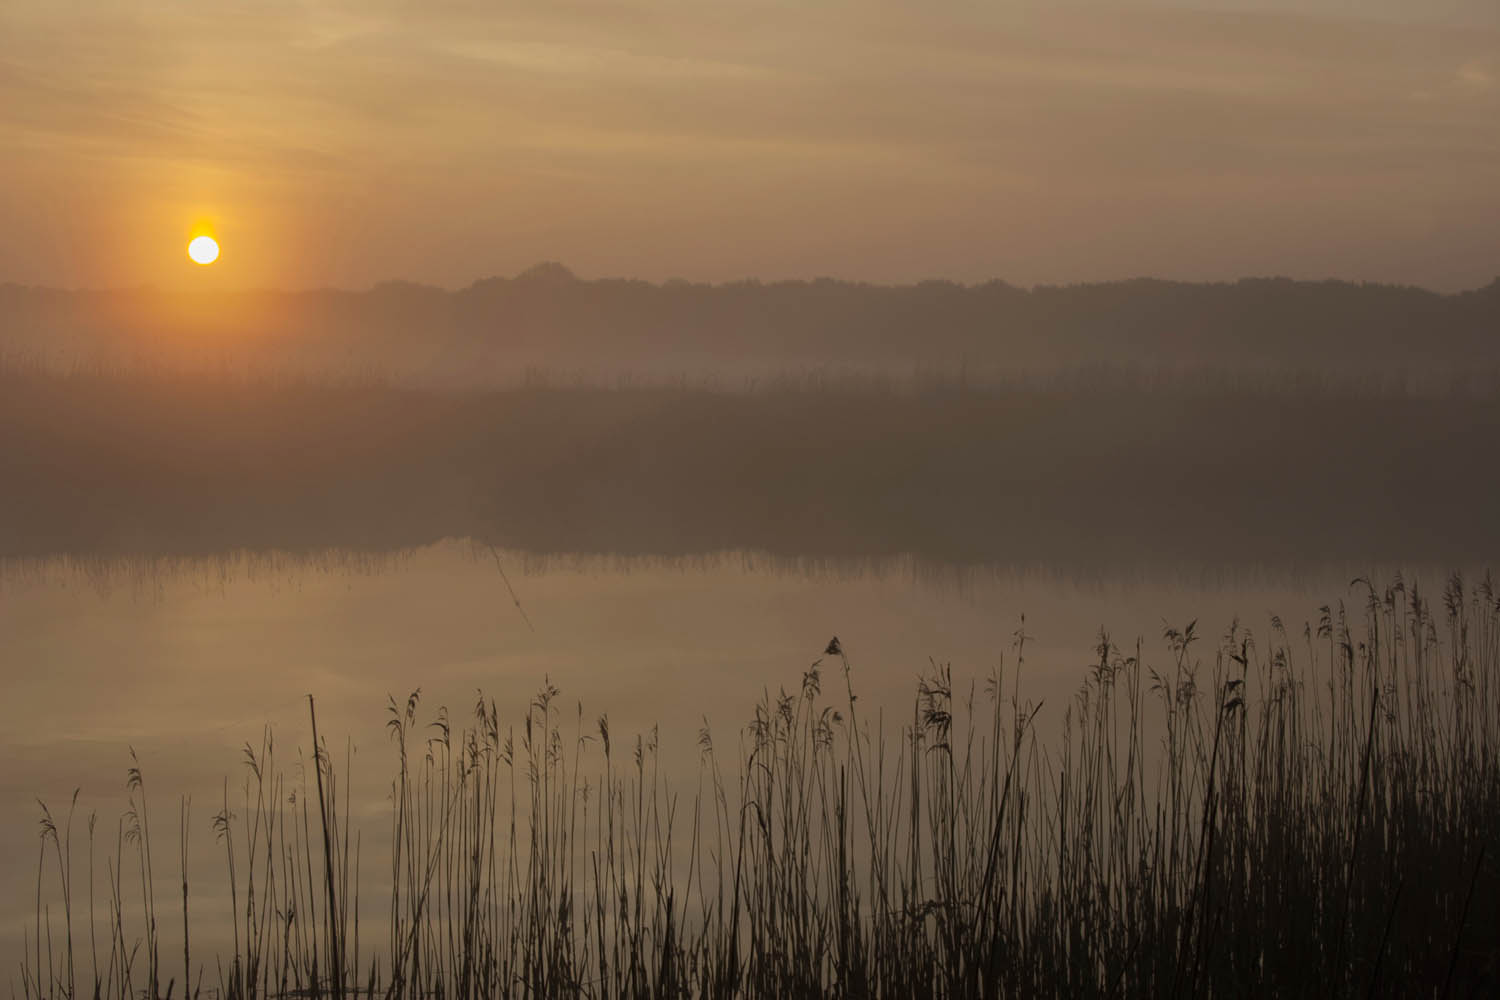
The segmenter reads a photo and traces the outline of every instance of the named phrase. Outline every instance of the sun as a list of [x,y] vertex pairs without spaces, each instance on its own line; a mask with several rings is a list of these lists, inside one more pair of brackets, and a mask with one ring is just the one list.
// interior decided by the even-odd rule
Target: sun
[[187,249],[188,255],[196,264],[207,265],[217,260],[220,252],[218,244],[211,236],[201,235],[191,239]]

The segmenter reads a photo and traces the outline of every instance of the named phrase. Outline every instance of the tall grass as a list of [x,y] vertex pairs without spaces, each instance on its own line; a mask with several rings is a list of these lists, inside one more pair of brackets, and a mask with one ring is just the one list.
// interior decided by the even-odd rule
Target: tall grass
[[[933,665],[918,681],[910,718],[888,722],[855,696],[856,664],[835,639],[793,689],[765,699],[727,746],[704,726],[696,788],[675,787],[664,775],[656,731],[622,742],[604,718],[566,711],[550,683],[509,723],[482,696],[462,726],[443,709],[426,717],[418,693],[388,706],[392,757],[388,858],[367,869],[351,819],[350,773],[316,737],[313,758],[289,779],[271,739],[245,751],[243,793],[214,817],[232,904],[232,950],[206,964],[184,944],[181,977],[160,949],[146,785],[137,764],[129,770],[130,808],[105,851],[102,904],[95,905],[96,824],[89,818],[89,909],[73,885],[70,827],[44,812],[36,913],[18,983],[22,997],[305,996],[355,997],[994,996],[1492,995],[1500,985],[1500,598],[1488,578],[1471,590],[1455,575],[1435,605],[1412,583],[1356,584],[1354,606],[1332,605],[1297,635],[1274,619],[1263,634],[1235,625],[1213,645],[1192,625],[1164,629],[1161,654],[1118,648],[1106,634],[1054,740],[1039,732],[1039,706],[1024,700],[1025,632],[984,682],[959,688],[947,666]],[[191,926],[187,872],[182,873],[183,928]],[[183,857],[190,832],[186,805],[179,826]],[[86,921],[89,956],[73,943]]]

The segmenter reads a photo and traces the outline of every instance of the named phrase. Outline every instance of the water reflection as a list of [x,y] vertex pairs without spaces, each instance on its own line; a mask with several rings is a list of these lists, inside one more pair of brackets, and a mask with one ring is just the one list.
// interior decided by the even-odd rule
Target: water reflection
[[[0,857],[0,964],[12,963],[33,917],[36,798],[61,813],[76,787],[84,810],[98,812],[101,852],[118,837],[130,748],[136,750],[155,808],[169,815],[191,796],[193,892],[205,955],[222,935],[227,904],[208,817],[234,805],[244,748],[272,729],[289,776],[306,775],[308,693],[316,696],[322,734],[353,763],[352,805],[373,859],[379,858],[392,750],[383,729],[387,702],[420,688],[423,723],[443,704],[459,718],[482,690],[514,721],[543,684],[556,685],[581,734],[604,712],[623,745],[656,725],[664,774],[695,788],[700,727],[729,744],[765,694],[793,687],[835,634],[849,656],[865,719],[909,720],[914,678],[932,662],[951,662],[960,693],[1002,660],[1015,667],[1014,638],[1025,614],[1024,698],[1039,704],[1038,735],[1054,734],[1094,655],[1099,628],[1163,660],[1162,630],[1194,620],[1210,640],[1238,621],[1262,631],[1275,613],[1291,632],[1349,593],[1349,579],[1412,563],[1446,569],[1488,561],[1500,548],[1492,504],[1500,469],[1485,458],[1500,433],[1500,396],[1488,390],[1446,394],[1206,380],[1142,383],[1078,379],[1004,387],[807,385],[728,393],[662,386],[436,394],[381,383],[0,371],[0,627],[8,679],[0,716]],[[170,838],[158,843],[160,898],[173,898],[181,879]]]
[[[126,573],[106,562],[34,562],[6,575],[0,609],[8,682],[1,718],[5,823],[0,829],[0,961],[13,961],[35,888],[35,800],[42,797],[57,811],[79,787],[81,809],[98,811],[103,839],[112,845],[132,746],[139,755],[155,808],[165,817],[176,812],[178,794],[192,796],[194,907],[205,923],[199,945],[212,946],[215,914],[224,912],[222,879],[208,820],[241,780],[241,748],[273,727],[285,765],[310,746],[305,694],[317,695],[320,727],[332,747],[352,749],[355,811],[363,818],[373,865],[384,824],[392,750],[382,729],[387,698],[422,688],[423,720],[444,703],[461,717],[480,689],[497,701],[503,720],[516,718],[547,678],[585,730],[604,712],[623,741],[658,724],[664,771],[690,789],[696,779],[698,731],[705,724],[729,744],[763,693],[797,686],[805,668],[837,633],[853,665],[862,706],[897,723],[910,715],[913,680],[930,661],[951,662],[961,690],[1003,659],[1014,666],[1013,637],[1024,613],[1028,640],[1023,692],[1042,704],[1041,732],[1054,732],[1090,661],[1101,625],[1125,646],[1142,635],[1147,656],[1165,660],[1161,626],[1197,619],[1199,634],[1215,638],[1236,619],[1263,630],[1273,612],[1295,633],[1325,603],[1348,593],[1349,574],[1338,568],[1307,574],[1146,575],[1132,579],[989,571],[928,573],[912,559],[870,564],[785,560],[754,553],[729,553],[673,561],[500,555],[533,629],[519,616],[487,550],[452,542],[382,557],[329,553],[316,562],[275,554],[138,565]],[[174,843],[164,836],[159,844],[163,899],[177,890]]]

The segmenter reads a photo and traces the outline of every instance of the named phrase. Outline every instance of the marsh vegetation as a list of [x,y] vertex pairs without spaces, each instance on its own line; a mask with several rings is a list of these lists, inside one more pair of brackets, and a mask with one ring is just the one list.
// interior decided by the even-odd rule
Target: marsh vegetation
[[[309,720],[314,749],[288,758],[272,740],[251,748],[209,831],[182,808],[179,843],[161,836],[160,796],[135,764],[127,772],[131,806],[117,824],[43,807],[35,924],[16,988],[26,997],[232,996],[1093,996],[1304,995],[1313,985],[1332,996],[1486,995],[1500,983],[1500,599],[1488,577],[1471,588],[1455,575],[1435,599],[1399,577],[1383,587],[1361,580],[1304,628],[1232,629],[1211,640],[1190,623],[1122,648],[1104,634],[1056,738],[1038,732],[1039,706],[1026,698],[1024,620],[1003,663],[973,682],[936,663],[919,679],[908,719],[886,719],[858,699],[859,660],[836,639],[784,692],[765,698],[739,732],[659,730],[627,738],[547,684],[513,715],[480,696],[466,721],[413,695],[389,702],[388,857],[367,854],[348,794],[350,765]],[[188,835],[217,837],[234,928],[228,953],[205,956],[191,945],[193,886],[156,898]],[[700,776],[690,788],[666,780],[660,766],[660,742],[697,740]]]
[[1388,382],[1103,372],[979,385],[948,378],[890,380],[810,374],[781,380],[594,384],[538,380],[506,390],[439,392],[358,379],[338,381],[112,370],[59,373],[12,367],[0,378],[0,557],[202,557],[242,550],[383,552],[465,537],[523,553],[678,557],[745,549],[786,558],[862,560],[909,556],[932,565],[1033,567],[1119,572],[1147,565],[1484,565],[1500,551],[1500,528],[1491,514],[1500,471],[1482,458],[1500,436],[1500,389],[1486,382],[1441,392]]

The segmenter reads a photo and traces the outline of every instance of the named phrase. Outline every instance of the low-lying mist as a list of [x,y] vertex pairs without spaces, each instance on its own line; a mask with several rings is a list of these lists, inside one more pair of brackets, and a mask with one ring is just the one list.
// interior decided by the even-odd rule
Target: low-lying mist
[[596,379],[624,372],[659,377],[680,372],[746,375],[817,367],[907,377],[922,370],[987,377],[1058,372],[1084,365],[1132,366],[1153,370],[1313,371],[1337,375],[1399,372],[1430,377],[1500,370],[1500,280],[1478,290],[1446,295],[1411,287],[1272,279],[1200,284],[1145,279],[1101,284],[1022,288],[998,281],[966,286],[942,280],[890,287],[830,280],[710,284],[580,279],[559,264],[541,264],[515,277],[487,279],[456,291],[402,282],[386,282],[367,291],[62,291],[0,285],[0,357],[20,357],[52,365],[185,366],[327,375],[372,371],[414,385],[512,385],[532,369],[579,372]]
[[356,379],[326,380],[10,367],[0,380],[0,556],[197,556],[244,549],[387,551],[465,537],[529,553],[673,557],[736,550],[831,560],[903,557],[947,565],[1117,569],[1135,566],[1483,563],[1500,551],[1493,442],[1500,439],[1500,389],[1430,394],[1377,383],[1198,376],[1071,376],[976,386],[955,380],[791,379],[717,385],[536,383],[505,390],[436,391]]

